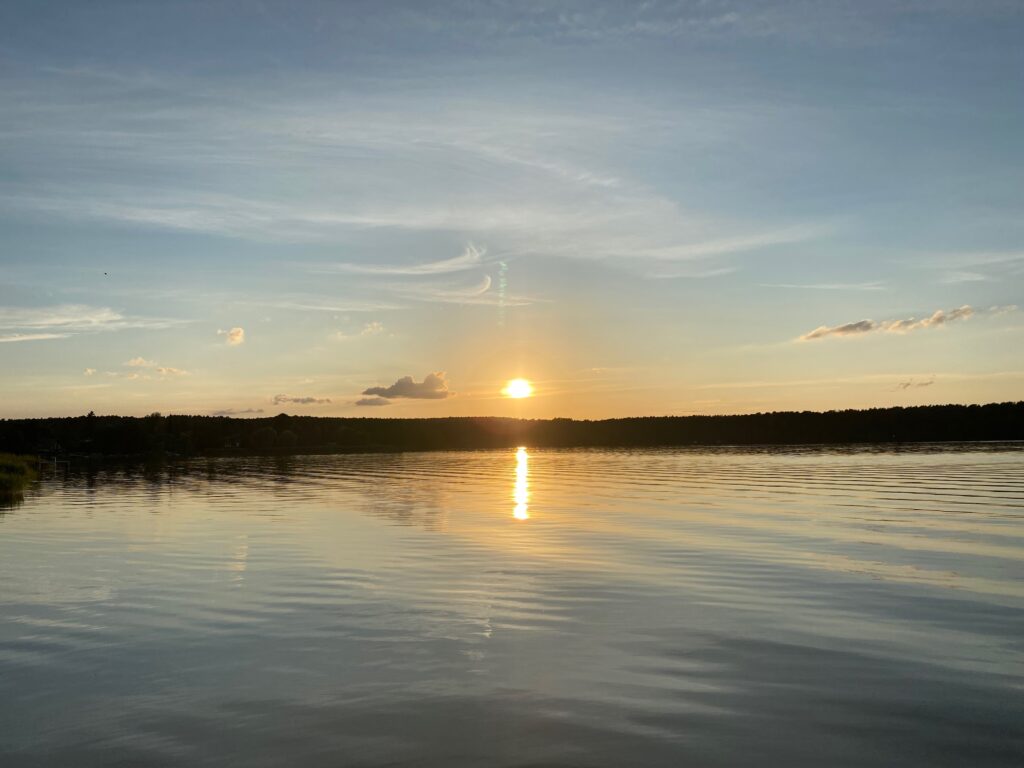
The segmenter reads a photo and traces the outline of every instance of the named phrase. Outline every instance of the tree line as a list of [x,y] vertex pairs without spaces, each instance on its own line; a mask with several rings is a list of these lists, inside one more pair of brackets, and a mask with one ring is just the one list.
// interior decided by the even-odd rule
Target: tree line
[[421,418],[345,418],[280,415],[266,418],[241,418],[153,414],[143,417],[99,416],[92,413],[77,417],[0,420],[0,451],[22,454],[53,455],[124,456],[154,454],[196,456],[377,451],[478,449],[514,447],[652,447],[656,446],[822,444],[1024,440],[1024,401],[982,405],[944,405],[816,412],[777,412],[722,416],[676,416],[583,420],[561,419],[538,420],[485,417]]

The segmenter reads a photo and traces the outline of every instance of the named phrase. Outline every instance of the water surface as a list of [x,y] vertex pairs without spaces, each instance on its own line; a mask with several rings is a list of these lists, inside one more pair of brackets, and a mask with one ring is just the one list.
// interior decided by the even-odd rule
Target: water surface
[[633,766],[1019,766],[1024,764],[1024,450],[999,445],[906,450],[522,451],[206,460],[171,467],[70,473],[47,479],[21,505],[0,514],[0,765],[7,766]]

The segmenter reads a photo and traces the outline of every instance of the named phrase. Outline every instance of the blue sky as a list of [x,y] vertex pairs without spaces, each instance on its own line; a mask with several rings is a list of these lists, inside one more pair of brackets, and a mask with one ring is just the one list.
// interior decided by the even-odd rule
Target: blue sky
[[[6,2],[0,19],[0,417],[80,413],[221,412],[415,416],[481,414],[590,417],[1020,399],[1023,389],[1021,292],[1024,281],[1024,45],[1024,6],[1018,2],[702,2],[634,3]],[[499,391],[515,375],[535,381],[536,398],[508,402]],[[409,377],[416,386],[388,399],[362,394]]]

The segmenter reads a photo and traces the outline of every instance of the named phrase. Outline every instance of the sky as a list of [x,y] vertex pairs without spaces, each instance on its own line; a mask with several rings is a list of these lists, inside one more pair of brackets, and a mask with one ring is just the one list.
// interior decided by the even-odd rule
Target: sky
[[[249,415],[602,417],[829,409],[1024,400],[1024,120],[1024,3],[1008,0],[549,2],[482,0],[447,2],[24,2],[5,0],[0,18],[0,418],[60,415],[176,413]],[[532,381],[534,397],[510,400],[500,390],[517,376]]]

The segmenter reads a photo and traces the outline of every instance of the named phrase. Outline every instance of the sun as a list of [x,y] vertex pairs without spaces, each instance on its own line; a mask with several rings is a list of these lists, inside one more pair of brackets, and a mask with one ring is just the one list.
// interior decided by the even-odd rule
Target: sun
[[504,395],[510,398],[516,399],[529,398],[533,393],[534,389],[531,383],[527,379],[518,378],[510,380],[502,391]]

